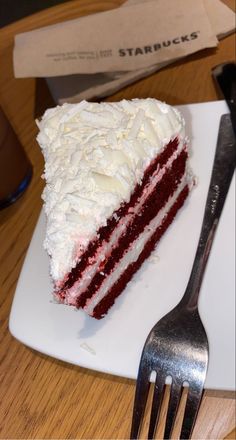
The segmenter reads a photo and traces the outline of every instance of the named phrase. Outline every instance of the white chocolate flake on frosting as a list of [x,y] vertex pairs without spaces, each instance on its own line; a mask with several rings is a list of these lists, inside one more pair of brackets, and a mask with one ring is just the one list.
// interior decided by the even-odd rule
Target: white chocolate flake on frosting
[[144,170],[164,145],[177,136],[182,140],[184,139],[184,121],[180,113],[175,109],[162,102],[150,98],[112,103],[91,103],[84,101],[78,104],[66,104],[47,110],[38,124],[39,130],[37,140],[42,149],[45,160],[45,166],[44,177],[47,183],[42,196],[47,217],[47,230],[44,244],[46,249],[51,257],[51,275],[56,283],[60,283],[66,275],[76,264],[81,254],[101,226],[105,226],[107,220],[120,206],[121,202],[128,202],[136,184],[141,181]]

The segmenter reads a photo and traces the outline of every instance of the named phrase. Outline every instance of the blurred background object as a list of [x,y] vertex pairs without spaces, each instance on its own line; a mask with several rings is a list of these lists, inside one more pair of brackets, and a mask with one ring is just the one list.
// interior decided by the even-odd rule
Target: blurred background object
[[24,192],[30,183],[32,176],[32,166],[11,125],[0,106],[0,209],[7,207],[9,205],[18,199]]
[[22,18],[42,10],[59,4],[66,2],[70,0],[0,0],[0,28],[7,25]]

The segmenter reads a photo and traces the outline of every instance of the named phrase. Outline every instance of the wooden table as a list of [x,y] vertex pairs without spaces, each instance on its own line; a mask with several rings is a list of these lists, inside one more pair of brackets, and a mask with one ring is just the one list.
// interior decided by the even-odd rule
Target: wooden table
[[[38,353],[24,346],[12,337],[8,329],[8,318],[15,289],[24,259],[42,204],[40,196],[43,188],[43,182],[40,177],[43,170],[43,159],[35,138],[37,131],[34,119],[34,112],[36,96],[36,81],[32,79],[14,79],[12,61],[13,39],[15,34],[60,21],[119,6],[122,0],[75,0],[39,13],[12,24],[0,30],[0,102],[33,164],[34,170],[33,180],[29,189],[22,198],[10,207],[0,212],[0,339],[0,438],[5,439],[48,438],[119,439],[128,438],[130,426],[135,385],[134,381],[94,372],[58,361]],[[218,99],[210,73],[211,67],[219,63],[234,59],[234,34],[221,41],[217,49],[205,50],[167,68],[120,91],[107,100],[115,100],[152,96],[166,101],[171,104],[180,104],[209,101]],[[233,393],[206,391],[203,400],[193,438],[209,439],[235,438],[235,405]],[[41,103],[47,105],[46,96],[41,93]],[[233,0],[228,0],[227,4],[233,8]]]

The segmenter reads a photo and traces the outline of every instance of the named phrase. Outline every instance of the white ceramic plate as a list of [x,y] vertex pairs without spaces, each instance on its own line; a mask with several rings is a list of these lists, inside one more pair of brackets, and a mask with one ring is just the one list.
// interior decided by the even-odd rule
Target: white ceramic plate
[[[68,306],[54,304],[51,295],[52,287],[49,279],[48,258],[42,247],[45,231],[45,220],[42,212],[32,239],[17,286],[10,316],[10,332],[20,341],[28,346],[53,357],[84,367],[125,377],[136,378],[142,348],[149,331],[156,322],[178,302],[185,289],[194,257],[201,225],[216,143],[220,116],[228,111],[224,101],[180,106],[186,120],[187,133],[191,139],[192,147],[191,164],[199,183],[193,191],[185,205],[162,239],[154,253],[135,276],[106,317],[99,321],[86,316],[84,312]],[[235,388],[235,367],[234,266],[234,199],[234,181],[232,183],[217,232],[202,287],[200,302],[200,312],[209,337],[210,349],[210,359],[205,388],[231,390]]]

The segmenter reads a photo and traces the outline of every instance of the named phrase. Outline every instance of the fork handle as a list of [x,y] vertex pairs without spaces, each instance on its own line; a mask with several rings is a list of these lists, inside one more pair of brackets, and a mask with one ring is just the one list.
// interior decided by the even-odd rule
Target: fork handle
[[236,143],[229,114],[224,114],[221,118],[211,179],[207,197],[203,221],[199,241],[189,281],[184,295],[181,301],[182,305],[192,310],[197,308],[200,289],[203,277],[216,230],[228,191],[235,167],[235,151]]

